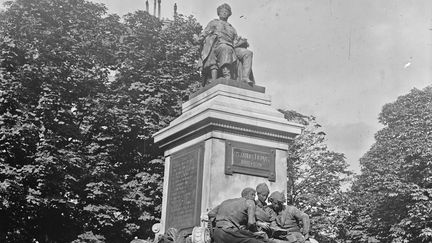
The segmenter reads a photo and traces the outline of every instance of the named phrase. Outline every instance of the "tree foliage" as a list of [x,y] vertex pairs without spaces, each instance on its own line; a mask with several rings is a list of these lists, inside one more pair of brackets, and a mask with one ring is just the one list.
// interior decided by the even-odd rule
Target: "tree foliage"
[[[160,20],[141,10],[121,17],[107,14],[105,6],[82,0],[14,0],[6,3],[6,8],[0,15],[0,242],[30,242],[34,239],[43,242],[128,242],[136,235],[143,239],[151,236],[150,227],[160,218],[163,169],[162,153],[153,143],[151,136],[180,114],[181,103],[199,84],[199,74],[194,66],[199,54],[198,46],[193,43],[193,35],[201,32],[201,26],[191,17],[177,15],[171,20]],[[322,242],[367,242],[372,237],[385,242],[430,242],[432,238],[432,86],[423,90],[413,89],[410,93],[383,107],[379,120],[385,127],[376,134],[376,142],[361,159],[362,173],[353,184],[352,190],[345,192],[341,190],[342,184],[351,176],[343,154],[332,151],[326,145],[325,134],[313,117],[308,117],[292,111],[282,111],[288,120],[299,122],[305,125],[304,132],[295,139],[289,151],[288,166],[289,181],[287,191],[292,202],[311,216],[314,236]]]
[[191,43],[192,36],[201,30],[201,26],[192,18],[179,15],[174,20],[163,22],[145,12],[138,12],[126,15],[123,20],[115,15],[107,15],[103,5],[81,0],[16,0],[7,3],[6,10],[0,13],[0,87],[0,214],[0,241],[13,242],[31,242],[32,238],[44,242],[78,242],[95,241],[122,242],[132,239],[135,234],[146,239],[150,234],[150,226],[158,219],[160,211],[163,163],[160,159],[161,153],[152,143],[151,134],[165,126],[179,113],[181,101],[198,83],[198,77],[193,65],[198,55],[197,47]]
[[314,117],[305,116],[293,111],[281,111],[288,120],[297,122],[306,126],[303,132],[295,138],[293,143],[289,148],[288,155],[288,200],[295,205],[306,212],[311,218],[311,222],[315,238],[322,242],[332,242],[338,238],[344,228],[344,219],[349,216],[349,212],[346,201],[348,200],[345,194],[341,189],[343,183],[350,179],[351,172],[347,169],[348,165],[343,154],[336,152],[330,150],[326,144],[325,133],[321,130],[321,126],[317,123]]
[[429,86],[422,90],[414,89],[408,94],[400,97],[394,102],[384,106],[378,119],[385,127],[375,135],[376,142],[361,159],[362,173],[353,187],[353,191],[362,195],[367,206],[363,209],[369,213],[368,223],[365,227],[369,233],[384,241],[403,242],[430,242],[432,238],[432,128],[432,87]]

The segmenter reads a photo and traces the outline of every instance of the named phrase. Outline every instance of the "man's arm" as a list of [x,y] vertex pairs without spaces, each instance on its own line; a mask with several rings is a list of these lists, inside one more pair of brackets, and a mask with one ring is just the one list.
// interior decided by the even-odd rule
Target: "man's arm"
[[278,215],[276,213],[271,207],[267,206],[263,208],[265,209],[264,210],[269,216],[270,227],[271,227],[275,228],[278,227],[277,219]]
[[211,231],[213,231],[213,229],[216,225],[216,216],[217,216],[220,205],[218,205],[210,211],[207,213],[208,217],[207,228]]
[[248,229],[252,231],[256,231],[256,221],[255,216],[256,206],[254,201],[252,200],[246,200],[247,210],[248,217],[248,221],[247,225]]
[[310,225],[310,221],[309,216],[305,213],[303,213],[302,221],[303,225],[303,232],[302,232],[306,239],[310,238],[309,237]]
[[219,204],[218,206],[217,206],[210,211],[208,213],[209,220],[211,221],[216,218],[217,212],[218,214],[218,210],[220,206]]
[[260,208],[260,207],[256,205],[255,209],[256,209],[255,215],[256,217],[256,225],[261,228],[266,230],[269,229],[271,220],[270,219],[270,215],[264,210],[266,209]]
[[304,235],[306,239],[309,238],[310,222],[309,216],[305,213],[294,207],[293,214],[296,219],[302,222],[303,226],[302,234]]

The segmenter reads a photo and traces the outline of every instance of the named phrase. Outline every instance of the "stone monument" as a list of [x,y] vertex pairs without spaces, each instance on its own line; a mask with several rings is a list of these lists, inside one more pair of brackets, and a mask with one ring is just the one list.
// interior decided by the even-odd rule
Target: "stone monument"
[[[200,91],[192,95],[188,101],[182,104],[182,114],[167,127],[154,134],[154,140],[165,152],[165,165],[161,222],[153,228],[156,233],[163,234],[174,228],[186,234],[191,234],[194,228],[201,225],[208,212],[224,200],[239,197],[242,189],[246,187],[254,187],[260,183],[266,183],[272,191],[282,191],[287,189],[287,153],[288,147],[295,136],[301,133],[303,125],[288,122],[281,113],[271,106],[271,97],[265,94],[265,87],[255,85],[251,70],[251,52],[245,49],[244,45],[236,46],[233,40],[239,40],[233,27],[228,34],[235,38],[221,40],[218,31],[227,28],[226,21],[231,13],[230,7],[224,4],[217,11],[221,21],[210,23],[201,36],[201,40],[206,39],[203,46],[202,64],[206,81]],[[249,57],[238,57],[240,47],[243,53],[248,53]],[[213,41],[209,47],[205,46],[207,41]],[[207,66],[208,58],[213,58]],[[225,64],[220,60],[226,60]],[[225,26],[220,28],[219,24]]]
[[190,233],[195,226],[199,226],[201,217],[225,199],[239,197],[242,189],[246,187],[254,187],[260,183],[266,183],[271,191],[287,189],[287,152],[289,144],[295,136],[301,133],[302,126],[285,120],[282,113],[271,107],[271,101],[264,88],[256,85],[252,87],[245,83],[224,79],[217,79],[192,96],[189,100],[182,105],[182,115],[170,123],[168,127],[154,134],[154,140],[165,152],[165,165],[162,212],[160,233],[164,233],[169,228],[176,228]]

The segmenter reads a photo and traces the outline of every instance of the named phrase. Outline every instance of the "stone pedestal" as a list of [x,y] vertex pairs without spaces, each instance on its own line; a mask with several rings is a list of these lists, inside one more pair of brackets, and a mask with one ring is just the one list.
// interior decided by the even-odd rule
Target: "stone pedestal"
[[153,138],[165,151],[165,166],[161,228],[161,234],[171,227],[190,232],[194,226],[199,226],[201,216],[206,214],[210,210],[226,199],[240,197],[241,190],[247,187],[255,188],[257,184],[264,182],[268,185],[271,191],[287,189],[287,149],[293,138],[301,132],[302,126],[298,124],[287,122],[281,113],[271,107],[271,98],[264,93],[265,88],[257,86],[251,86],[231,80],[220,79],[207,86],[182,105],[182,115],[170,123],[168,127],[156,133]]

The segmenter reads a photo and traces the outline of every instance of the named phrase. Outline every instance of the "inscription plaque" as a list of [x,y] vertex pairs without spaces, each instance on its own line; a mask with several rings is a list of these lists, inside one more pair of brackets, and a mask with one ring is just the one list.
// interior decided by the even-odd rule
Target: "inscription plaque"
[[263,177],[267,177],[271,181],[275,181],[276,177],[275,172],[275,149],[267,147],[256,145],[238,142],[230,141],[226,141],[226,153],[225,174],[239,173],[258,176]]
[[181,230],[191,231],[194,226],[199,226],[200,222],[202,175],[203,166],[204,144],[198,144],[175,153],[171,156],[168,189],[167,203],[166,230],[172,227]]

